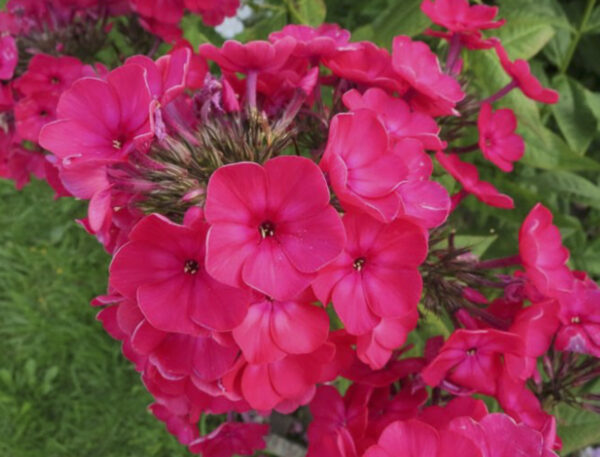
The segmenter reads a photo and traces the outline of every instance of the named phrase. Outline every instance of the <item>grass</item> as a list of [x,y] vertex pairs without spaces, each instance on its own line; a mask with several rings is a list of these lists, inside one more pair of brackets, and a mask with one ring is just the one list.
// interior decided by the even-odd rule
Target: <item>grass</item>
[[189,454],[146,409],[151,400],[130,363],[121,355],[119,344],[110,338],[95,319],[97,310],[89,306],[90,299],[105,291],[109,257],[95,240],[84,232],[73,220],[85,214],[84,204],[70,199],[52,200],[52,191],[43,182],[34,182],[19,193],[10,182],[0,181],[0,457],[73,457],[184,456]]

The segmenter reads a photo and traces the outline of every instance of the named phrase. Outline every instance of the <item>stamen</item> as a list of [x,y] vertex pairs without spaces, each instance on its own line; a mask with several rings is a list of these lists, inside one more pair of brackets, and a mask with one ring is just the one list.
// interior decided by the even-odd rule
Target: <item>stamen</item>
[[186,260],[184,266],[184,273],[192,275],[196,274],[199,270],[199,265],[197,261],[192,259]]
[[259,227],[259,231],[261,235],[262,238],[264,239],[268,237],[273,237],[275,233],[275,226],[272,222],[268,221],[264,221]]
[[122,147],[122,142],[119,140],[116,139],[112,141],[112,145],[114,149],[120,150]]
[[364,257],[360,257],[355,260],[353,264],[353,268],[358,271],[361,271],[364,266],[366,262],[366,260]]

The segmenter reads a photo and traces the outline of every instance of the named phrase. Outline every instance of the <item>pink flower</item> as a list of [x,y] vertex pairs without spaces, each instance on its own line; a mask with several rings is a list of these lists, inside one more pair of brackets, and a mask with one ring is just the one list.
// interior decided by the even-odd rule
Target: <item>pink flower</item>
[[557,291],[566,291],[571,290],[574,280],[572,274],[566,265],[570,253],[562,244],[560,232],[556,226],[552,224],[553,217],[551,212],[545,207],[538,203],[531,211],[522,224],[519,234],[519,253],[528,278],[540,293],[547,296],[555,296]]
[[503,46],[498,42],[495,46],[495,50],[506,73],[513,79],[513,83],[520,88],[524,95],[531,99],[542,103],[551,104],[557,103],[559,99],[559,95],[555,90],[544,88],[539,81],[531,72],[530,67],[528,62],[522,59],[518,59],[512,62]]
[[308,436],[309,444],[307,457],[357,457],[358,453],[356,448],[355,439],[361,437],[365,432],[367,426],[369,413],[367,405],[373,388],[358,384],[355,384],[349,388],[344,397],[333,386],[319,386],[315,396],[310,404],[310,409],[313,419],[308,428]]
[[513,171],[513,162],[520,160],[524,153],[525,144],[522,138],[515,133],[517,126],[517,120],[512,110],[508,109],[500,109],[493,112],[490,103],[484,103],[481,107],[478,120],[479,140],[479,145],[483,153],[484,157],[506,172]]
[[122,161],[136,145],[147,142],[153,138],[152,112],[155,108],[145,75],[145,70],[137,65],[128,65],[116,69],[108,74],[106,80],[86,77],[77,81],[60,98],[57,110],[57,121],[48,124],[41,130],[39,138],[40,144],[58,157],[62,168],[61,174],[66,188],[74,195],[80,198],[90,199],[94,193],[107,187],[105,164]]
[[29,63],[27,71],[18,79],[16,80],[14,85],[16,89],[24,95],[27,96],[42,92],[45,93],[53,92],[59,94],[70,88],[73,83],[78,79],[85,76],[94,76],[94,72],[90,66],[85,65],[79,60],[73,57],[66,56],[56,57],[44,54],[36,54]]
[[510,209],[514,208],[514,202],[510,196],[500,193],[492,184],[479,180],[479,174],[475,165],[461,161],[457,154],[447,154],[439,151],[434,155],[438,161],[446,171],[452,175],[463,187],[466,192],[472,194],[481,201],[491,206],[506,209]]
[[313,352],[326,342],[329,332],[329,317],[323,308],[313,305],[305,297],[296,301],[276,301],[263,297],[250,305],[247,316],[243,322],[233,330],[233,337],[241,349],[247,361],[254,364],[271,362],[282,359],[289,354],[304,354]]
[[0,80],[8,80],[12,79],[18,60],[18,50],[14,39],[11,35],[6,35],[0,38]]
[[379,87],[392,92],[398,92],[402,94],[406,91],[406,84],[394,74],[391,63],[390,53],[385,49],[378,47],[370,42],[364,41],[362,42],[352,43],[340,49],[330,57],[324,59],[323,64],[330,69],[337,76],[363,85]]
[[350,37],[350,32],[341,28],[336,24],[323,24],[316,28],[304,25],[299,25],[291,24],[286,26],[280,31],[274,32],[269,35],[269,41],[275,42],[289,36],[296,40],[296,45],[292,55],[305,58],[318,58],[331,56],[338,49],[348,44]]
[[389,361],[394,351],[402,346],[405,342],[409,332],[417,326],[418,314],[416,307],[401,318],[382,318],[375,328],[369,332],[357,337],[356,348],[358,358],[375,370],[382,369]]
[[238,72],[247,74],[252,72],[256,73],[277,71],[283,67],[294,50],[296,42],[293,38],[287,37],[272,43],[265,41],[252,41],[244,44],[234,40],[227,40],[220,49],[213,45],[208,43],[200,45],[199,50],[200,55],[209,60],[215,61],[224,72],[233,73]]
[[479,330],[468,330],[460,329],[455,331],[445,343],[438,354],[422,372],[423,379],[429,386],[437,386],[445,379],[455,385],[488,395],[494,395],[496,391],[496,383],[503,370],[503,359],[505,355],[510,354],[519,356],[523,354],[523,341],[518,335],[493,329]]
[[[355,335],[363,335],[374,329],[380,322],[382,318],[402,318],[400,327],[412,322],[417,304],[421,296],[422,280],[417,268],[425,259],[427,254],[427,236],[424,230],[412,223],[404,220],[397,220],[389,224],[382,223],[364,214],[358,213],[347,213],[343,218],[348,240],[343,252],[335,261],[322,270],[313,284],[314,292],[323,304],[332,301],[335,309],[348,332]],[[398,326],[391,321],[375,331],[383,346],[389,348],[389,340],[402,337],[386,333],[398,332]]]
[[315,385],[319,382],[329,381],[327,368],[335,354],[335,348],[333,344],[327,343],[310,354],[289,355],[277,361],[263,364],[254,364],[240,363],[239,368],[226,376],[223,380],[224,387],[229,391],[238,392],[241,396],[251,407],[260,411],[265,411],[275,408],[282,411],[292,412],[300,405],[310,402],[315,392]]
[[58,101],[57,94],[50,92],[41,92],[34,95],[22,99],[18,101],[14,108],[15,122],[18,135],[24,139],[37,143],[40,131],[44,125],[56,119],[56,109]]
[[440,128],[433,118],[421,112],[411,110],[408,104],[404,100],[390,96],[384,91],[378,88],[371,88],[362,94],[354,89],[345,93],[343,97],[344,105],[351,111],[357,111],[361,109],[369,109],[376,112],[382,121],[391,137],[397,140],[405,138],[413,138],[419,140],[426,149],[437,150],[444,149],[446,144],[439,139]]
[[269,431],[269,426],[265,424],[247,423],[225,422],[208,435],[202,436],[190,443],[189,448],[191,452],[200,454],[204,457],[231,457],[235,455],[254,455],[257,451],[265,448],[266,444],[263,438]]
[[469,5],[468,0],[424,0],[421,5],[421,9],[434,23],[442,26],[455,33],[465,33],[469,34],[477,32],[484,29],[492,29],[501,27],[507,20],[503,20],[493,21],[498,12],[498,7],[493,7],[485,5]]
[[329,203],[330,198],[325,179],[314,163],[302,157],[282,156],[267,161],[264,166],[253,163],[243,162],[221,167],[211,177],[208,185],[205,210],[207,219],[211,226],[207,239],[206,269],[212,276],[226,284],[239,287],[247,285],[277,300],[283,301],[292,299],[309,285],[318,271],[335,258],[342,250],[345,240],[343,226],[337,213]]
[[454,432],[445,431],[439,431],[427,424],[418,420],[410,419],[411,420],[393,422],[384,430],[376,444],[370,447],[363,457],[395,457],[401,448],[403,457],[454,457],[459,455],[463,457],[482,457],[482,453],[471,439]]
[[234,17],[240,5],[240,0],[184,0],[185,7],[191,11],[202,15],[203,22],[207,25],[213,27],[222,23],[226,17]]
[[132,9],[140,15],[140,22],[145,29],[159,36],[168,42],[173,42],[180,38],[182,33],[179,24],[183,16],[183,0],[131,0]]
[[465,95],[457,81],[451,76],[442,73],[437,57],[425,43],[411,40],[408,36],[398,36],[394,38],[393,45],[392,63],[394,71],[404,79],[412,88],[411,104],[416,110],[424,112],[432,116],[457,115],[458,113],[455,109],[456,104],[463,99]]
[[241,323],[246,313],[249,296],[242,290],[221,284],[208,275],[204,267],[205,236],[209,226],[200,219],[189,225],[178,225],[159,215],[153,214],[141,220],[131,231],[128,242],[116,254],[110,266],[110,283],[118,291],[127,297],[136,298],[142,311],[152,326],[166,332],[186,333],[196,335],[207,329],[220,331],[231,330]]
[[[146,70],[146,77],[151,93],[156,99],[160,101],[161,106],[165,106],[182,93],[185,89],[192,53],[190,49],[183,47],[154,61],[146,56],[140,55],[134,56],[129,58],[125,61],[125,65],[138,65]],[[204,73],[207,71],[206,65]]]
[[359,209],[383,221],[391,221],[397,216],[400,203],[398,196],[394,192],[407,172],[399,152],[392,148],[385,128],[374,112],[369,110],[361,110],[356,112],[336,115],[331,123],[328,142],[320,164],[321,168],[327,173],[333,189],[344,206]]
[[559,351],[567,351],[592,355],[600,358],[600,290],[596,284],[588,284],[578,279],[570,292],[559,292],[560,309],[558,315],[560,324],[554,344]]

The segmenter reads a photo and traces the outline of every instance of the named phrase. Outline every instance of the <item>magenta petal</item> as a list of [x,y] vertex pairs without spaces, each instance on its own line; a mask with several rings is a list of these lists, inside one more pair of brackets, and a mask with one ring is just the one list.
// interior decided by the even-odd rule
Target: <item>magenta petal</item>
[[283,358],[286,354],[274,343],[271,333],[272,303],[266,300],[265,301],[251,305],[248,311],[246,318],[242,324],[233,330],[233,336],[236,342],[240,347],[249,363],[266,363],[275,361]]
[[256,220],[257,216],[262,217],[265,213],[267,205],[266,173],[262,167],[256,163],[242,162],[224,166],[216,170],[211,177],[207,189],[207,196],[205,208],[205,217],[210,224],[229,222],[259,226],[262,220]]
[[422,280],[419,272],[415,269],[391,269],[367,265],[363,273],[363,285],[368,304],[371,310],[378,316],[391,318],[396,317],[400,317],[416,309],[418,303],[421,297],[422,287]]
[[338,282],[334,288],[332,294],[332,299],[334,307],[341,320],[350,334],[359,335],[366,333],[376,326],[379,320],[370,310],[367,303],[363,287],[361,275],[357,271],[349,274]]
[[133,349],[141,355],[147,355],[154,351],[162,342],[168,334],[156,329],[145,320],[143,320],[137,327],[131,337],[131,344]]
[[302,157],[290,156],[280,156],[265,163],[264,168],[267,176],[268,186],[267,198],[269,211],[277,221],[283,222],[290,221],[297,221],[305,217],[315,215],[321,212],[328,206],[330,197],[326,182],[322,172],[316,164],[310,160]]
[[143,284],[164,281],[184,273],[182,264],[169,252],[145,243],[129,242],[117,251],[110,265],[110,285],[127,297],[134,298],[138,287]]
[[242,270],[245,260],[256,251],[260,238],[259,230],[242,224],[231,223],[221,224],[212,225],[207,235],[205,264],[207,272],[216,279],[226,284],[233,286],[243,286],[242,275]]
[[279,244],[271,238],[266,238],[261,242],[254,255],[247,258],[242,270],[242,276],[245,283],[257,290],[277,300],[283,300],[292,299],[309,286],[314,276],[313,274],[305,274],[296,269],[287,257]]
[[190,317],[193,321],[207,328],[218,331],[226,331],[231,330],[241,323],[246,314],[249,298],[249,293],[245,290],[233,287],[220,283],[207,274],[198,272],[198,277],[194,283],[194,289],[190,299],[191,300]]
[[341,220],[337,212],[331,207],[326,207],[314,216],[286,222],[277,226],[276,238],[281,242],[281,248],[295,267],[302,272],[309,273],[315,272],[341,253],[345,243],[345,231]]
[[292,354],[303,354],[312,352],[324,344],[327,339],[329,331],[329,318],[326,312],[323,308],[309,304],[305,304],[288,301],[289,302],[274,302],[270,324],[272,339],[278,347],[287,353]]
[[246,366],[242,375],[241,384],[242,391],[244,398],[249,404],[253,408],[264,411],[269,410],[276,406],[282,399],[280,395],[275,391],[271,383],[268,364]]
[[147,122],[150,111],[150,105],[152,101],[151,93],[146,78],[146,70],[138,65],[132,64],[119,67],[108,74],[107,79],[113,90],[119,102],[121,116],[120,121],[120,129],[131,132],[136,130],[141,126]]
[[439,436],[436,430],[432,427],[422,422],[413,419],[403,422],[396,422],[387,427],[381,435],[379,441],[379,445],[392,455],[396,455],[398,450],[402,448],[403,457],[414,457],[437,456],[439,447]]
[[53,153],[61,159],[66,159],[84,156],[88,159],[93,158],[109,159],[115,156],[117,151],[112,146],[112,135],[109,133],[103,133],[76,120],[68,119],[63,119],[52,122],[46,125],[40,130],[39,141],[42,146]]
[[158,282],[147,284],[139,286],[137,296],[139,305],[146,318],[155,327],[166,332],[198,334],[202,329],[190,319],[189,315],[191,299],[190,295],[193,290],[190,280],[183,273]]

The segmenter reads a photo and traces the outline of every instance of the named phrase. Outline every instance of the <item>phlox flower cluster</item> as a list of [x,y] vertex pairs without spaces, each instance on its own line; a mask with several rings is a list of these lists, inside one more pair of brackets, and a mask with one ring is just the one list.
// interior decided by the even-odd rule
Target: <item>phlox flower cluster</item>
[[[238,1],[133,1],[36,3],[10,0],[12,32],[3,36],[0,69],[3,85],[2,174],[23,185],[30,173],[46,178],[58,193],[89,201],[87,217],[79,222],[112,254],[108,293],[93,300],[106,331],[119,342],[155,401],[149,409],[190,451],[209,457],[249,455],[264,447],[271,411],[291,415],[289,435],[308,446],[308,457],[392,457],[402,448],[403,455],[497,457],[521,455],[551,457],[560,446],[555,418],[543,409],[541,399],[573,396],[570,390],[600,374],[600,289],[585,273],[568,269],[568,254],[548,209],[537,204],[523,222],[514,257],[482,261],[462,249],[456,249],[443,224],[468,195],[500,210],[512,209],[514,200],[483,179],[467,154],[474,153],[504,172],[511,172],[525,152],[514,112],[493,104],[512,89],[542,103],[556,103],[558,94],[542,86],[522,60],[513,61],[489,30],[503,26],[496,7],[469,4],[467,0],[424,0],[422,8],[436,26],[426,33],[447,42],[445,64],[424,42],[399,34],[387,50],[367,41],[352,42],[349,32],[331,23],[316,28],[290,24],[263,41],[202,44],[197,50],[177,38],[184,9],[199,14],[211,25],[234,13]],[[65,21],[134,11],[145,28],[174,45],[160,58],[132,55],[115,68],[85,63],[72,56],[38,53],[18,72],[20,31],[58,15]],[[462,53],[494,48],[511,82],[497,94],[477,94],[461,77]],[[432,335],[419,347],[412,338],[424,314],[442,313],[455,328],[446,336]],[[437,178],[445,169],[461,189],[452,196]],[[504,412],[491,414],[475,393],[493,397]],[[473,128],[479,141],[467,147],[456,141]],[[598,408],[591,397],[576,400],[589,409]],[[568,373],[570,382],[547,384]]]

